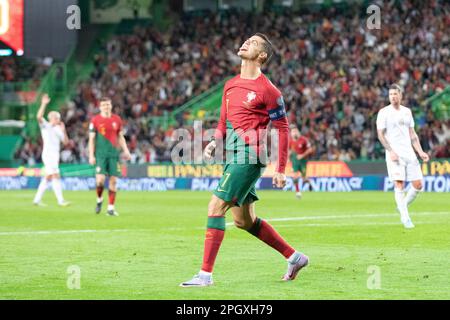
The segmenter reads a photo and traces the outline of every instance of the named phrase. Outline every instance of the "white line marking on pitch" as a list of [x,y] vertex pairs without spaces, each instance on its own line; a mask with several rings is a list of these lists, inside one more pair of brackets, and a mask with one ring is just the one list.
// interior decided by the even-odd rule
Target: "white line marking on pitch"
[[[399,215],[394,212],[392,213],[370,214],[348,215],[340,215],[318,216],[311,216],[295,217],[281,218],[263,219],[268,222],[287,221],[294,221],[313,220],[317,220],[340,219],[363,218],[371,217],[369,218],[386,217],[399,217]],[[450,212],[410,212],[413,217],[416,215],[450,215]],[[228,227],[234,224],[232,222],[227,224]]]
[[4,232],[0,232],[0,236],[11,235],[43,235],[62,234],[67,234],[88,233],[97,233],[106,232],[104,233],[111,232],[126,232],[131,230],[123,229],[118,229],[116,230],[63,230],[31,231],[20,231]]
[[[335,227],[356,226],[361,226],[382,225],[402,225],[400,221],[398,222],[384,222],[352,223],[338,223],[334,224],[330,223],[321,223],[313,224],[315,223],[297,225],[293,224],[287,224],[277,225],[274,227],[279,228],[288,228],[309,227]],[[419,225],[430,224],[435,224],[432,222],[421,222],[419,223],[415,223]]]

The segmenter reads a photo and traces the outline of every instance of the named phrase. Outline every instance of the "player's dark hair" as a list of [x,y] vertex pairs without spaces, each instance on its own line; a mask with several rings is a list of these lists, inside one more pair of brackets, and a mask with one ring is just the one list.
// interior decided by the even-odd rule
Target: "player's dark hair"
[[389,90],[397,90],[402,94],[403,94],[403,90],[400,85],[396,84],[391,84],[389,88]]
[[109,102],[107,101],[111,102],[112,101],[111,98],[107,97],[101,97],[99,101],[100,103],[103,102]]
[[265,34],[261,33],[255,33],[255,36],[257,36],[263,39],[264,40],[263,45],[263,53],[264,51],[267,55],[267,57],[263,62],[262,60],[262,64],[267,64],[271,59],[274,53],[274,47],[272,43],[271,43],[269,39]]

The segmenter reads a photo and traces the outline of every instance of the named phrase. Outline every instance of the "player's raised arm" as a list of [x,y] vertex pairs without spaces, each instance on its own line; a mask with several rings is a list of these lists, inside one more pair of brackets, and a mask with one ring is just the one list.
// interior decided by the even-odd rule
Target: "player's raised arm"
[[50,102],[51,101],[48,95],[49,94],[44,94],[41,99],[41,103],[36,116],[38,122],[41,123],[43,122],[45,110],[47,106]]
[[119,134],[119,140],[118,138],[119,145],[124,153],[125,158],[127,161],[131,159],[131,155],[127,146],[126,139],[125,139],[123,131],[120,131]]

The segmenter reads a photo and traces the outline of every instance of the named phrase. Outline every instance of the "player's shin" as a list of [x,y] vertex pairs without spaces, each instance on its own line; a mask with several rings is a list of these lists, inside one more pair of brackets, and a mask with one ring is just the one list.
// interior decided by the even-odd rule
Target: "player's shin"
[[42,178],[39,185],[37,192],[33,201],[33,203],[38,204],[41,202],[43,194],[44,194],[48,186],[48,182],[46,178]]
[[279,234],[272,226],[265,221],[257,217],[252,227],[247,231],[279,252],[287,259],[291,258],[291,256],[295,253],[295,249],[290,246]]
[[406,205],[409,206],[416,198],[421,191],[420,189],[416,189],[412,184],[406,195],[405,202],[406,200]]
[[398,188],[395,188],[394,191],[395,195],[395,199],[397,206],[399,212],[400,212],[402,222],[403,221],[405,221],[409,219],[409,215],[405,195],[403,190]]
[[52,181],[52,186],[56,197],[59,204],[65,203],[64,202],[64,197],[63,199],[61,180],[58,178],[54,178]]
[[295,188],[296,192],[298,193],[300,191],[299,188],[299,180],[298,178],[294,178],[293,181]]
[[99,183],[96,187],[97,201],[97,203],[104,201],[103,200],[102,196],[104,188],[104,186],[100,184]]
[[215,261],[222,242],[224,237],[225,229],[225,216],[208,216],[207,227],[205,238],[203,262],[201,272],[208,273],[212,273]]
[[114,207],[116,195],[116,191],[109,190],[108,193],[108,200],[109,198],[108,205],[108,210],[114,210]]

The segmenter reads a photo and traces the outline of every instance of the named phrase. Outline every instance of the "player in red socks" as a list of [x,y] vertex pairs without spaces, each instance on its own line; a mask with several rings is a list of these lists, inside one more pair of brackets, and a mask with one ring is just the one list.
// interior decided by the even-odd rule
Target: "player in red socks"
[[[215,141],[225,139],[225,149],[231,156],[227,158],[222,178],[214,192],[208,207],[208,216],[205,240],[203,262],[200,272],[190,280],[182,283],[182,287],[199,287],[213,285],[212,274],[215,260],[224,237],[225,229],[225,213],[231,209],[235,225],[239,228],[245,230],[276,250],[288,261],[288,269],[282,280],[293,280],[301,269],[307,265],[309,260],[307,256],[297,251],[284,240],[271,225],[256,216],[253,203],[258,199],[255,189],[255,184],[264,171],[265,165],[263,160],[267,154],[263,139],[259,140],[270,121],[273,127],[278,130],[278,164],[273,179],[274,187],[283,188],[286,183],[285,169],[288,155],[289,129],[283,97],[280,92],[261,71],[261,66],[269,61],[273,53],[273,46],[265,35],[257,33],[245,41],[237,55],[242,58],[241,74],[226,82],[223,95],[220,120],[213,139],[205,149],[205,158],[210,159],[217,145]],[[250,138],[252,131],[255,135],[256,139]]]

